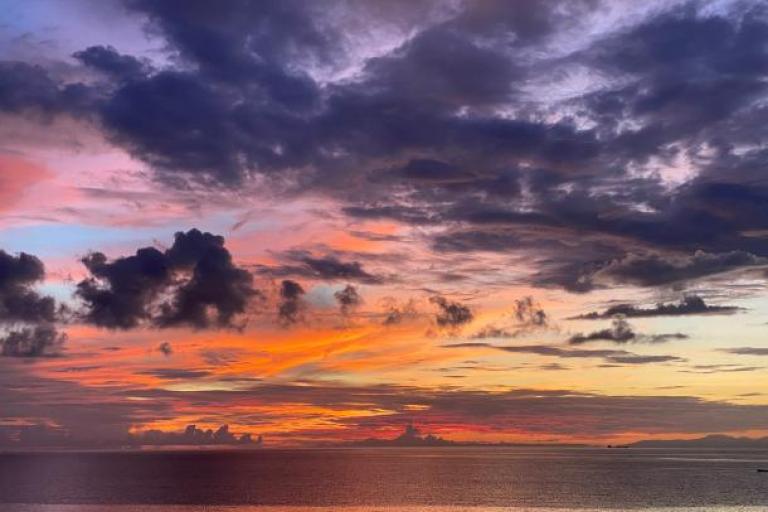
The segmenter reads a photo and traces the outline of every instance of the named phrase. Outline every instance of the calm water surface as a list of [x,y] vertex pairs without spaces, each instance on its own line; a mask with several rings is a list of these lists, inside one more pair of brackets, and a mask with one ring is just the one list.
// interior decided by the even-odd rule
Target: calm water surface
[[142,511],[165,512],[254,510],[297,511],[312,507],[356,511],[393,510],[426,511],[558,509],[601,510],[761,510],[768,511],[768,473],[756,473],[757,467],[768,467],[768,452],[628,449],[476,448],[269,450],[247,452],[46,453],[0,454],[0,510],[4,512],[127,512]]

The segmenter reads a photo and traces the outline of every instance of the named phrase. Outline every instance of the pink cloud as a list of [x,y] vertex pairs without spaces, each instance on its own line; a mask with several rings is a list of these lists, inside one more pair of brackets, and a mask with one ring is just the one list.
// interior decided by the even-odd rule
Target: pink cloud
[[6,211],[10,209],[20,201],[28,191],[31,188],[40,182],[48,179],[52,177],[51,173],[43,167],[17,156],[4,154],[0,154],[0,210]]

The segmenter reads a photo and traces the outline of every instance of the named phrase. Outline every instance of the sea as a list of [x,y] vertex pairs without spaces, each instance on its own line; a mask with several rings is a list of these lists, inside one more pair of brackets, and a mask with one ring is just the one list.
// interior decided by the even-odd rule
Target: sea
[[45,452],[0,454],[0,512],[274,512],[327,511],[358,512],[391,511],[417,512],[504,511],[623,511],[628,510],[680,511],[768,511],[768,473],[759,473],[757,468],[768,468],[768,451],[682,449],[511,447],[268,449],[248,451]]

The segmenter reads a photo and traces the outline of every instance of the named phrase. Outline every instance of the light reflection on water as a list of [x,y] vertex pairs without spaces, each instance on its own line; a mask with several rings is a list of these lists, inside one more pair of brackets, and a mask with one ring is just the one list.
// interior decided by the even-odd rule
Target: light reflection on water
[[637,509],[619,508],[585,508],[517,507],[447,506],[371,506],[349,507],[323,507],[305,506],[301,507],[267,506],[216,506],[194,505],[67,505],[20,505],[9,505],[5,512],[332,512],[499,512],[562,512],[573,510],[580,512],[636,512],[640,511],[659,512],[765,512],[768,508],[753,506],[680,507],[657,507]]
[[244,511],[294,512],[334,510],[351,512],[400,511],[456,512],[464,510],[481,511],[619,510],[710,511],[768,511],[768,474],[755,472],[757,467],[768,467],[768,453],[751,451],[632,450],[531,448],[457,448],[385,449],[266,450],[251,452],[50,453],[0,454],[0,512],[194,512]]

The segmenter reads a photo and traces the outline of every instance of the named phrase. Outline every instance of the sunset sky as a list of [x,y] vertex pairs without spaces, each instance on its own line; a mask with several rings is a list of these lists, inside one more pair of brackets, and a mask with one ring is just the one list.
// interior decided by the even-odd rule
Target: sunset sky
[[690,438],[712,433],[768,436],[768,6],[762,1],[593,0],[301,1],[0,0],[0,446],[102,447],[173,443],[190,423],[202,430],[230,426],[221,443],[236,443],[242,434],[263,435],[267,445],[293,445],[393,437],[409,423],[451,440],[610,443],[652,438]]

